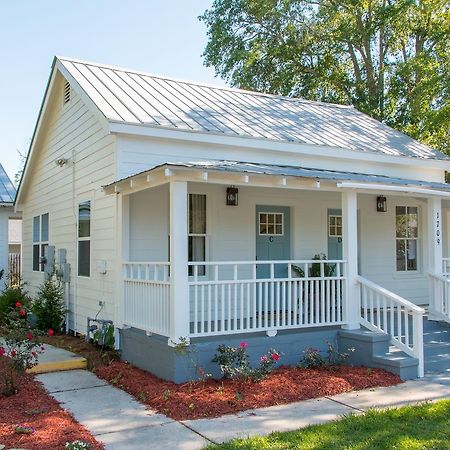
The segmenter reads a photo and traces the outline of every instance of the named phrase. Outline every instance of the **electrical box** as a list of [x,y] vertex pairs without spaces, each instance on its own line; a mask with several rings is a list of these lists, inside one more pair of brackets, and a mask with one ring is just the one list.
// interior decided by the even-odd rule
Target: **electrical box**
[[67,259],[66,257],[67,253],[66,249],[58,249],[57,256],[57,262],[56,275],[59,280],[65,283],[69,283],[70,281],[70,264],[67,263]]
[[107,261],[105,260],[97,260],[96,264],[97,266],[97,272],[100,274],[106,274],[107,272]]

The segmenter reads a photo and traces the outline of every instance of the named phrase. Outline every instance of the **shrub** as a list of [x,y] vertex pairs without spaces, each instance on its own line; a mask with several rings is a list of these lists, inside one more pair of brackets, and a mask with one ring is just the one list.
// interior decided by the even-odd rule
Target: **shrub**
[[41,330],[53,329],[56,332],[61,332],[64,323],[65,313],[63,290],[60,282],[55,279],[54,274],[53,274],[40,285],[36,298],[33,303],[33,311],[36,316],[37,322],[37,327]]
[[89,444],[83,441],[77,440],[76,441],[70,442],[66,442],[65,448],[69,450],[88,450],[91,448]]
[[22,283],[18,286],[12,287],[6,287],[4,291],[0,295],[0,325],[7,326],[10,315],[10,313],[14,311],[16,303],[18,302],[25,306],[29,306],[31,300],[24,288]]
[[340,365],[344,364],[347,360],[349,356],[349,352],[355,351],[352,348],[347,350],[347,352],[340,352],[329,342],[327,342],[327,346],[326,355],[322,356],[320,350],[311,347],[303,351],[304,355],[300,361],[299,366],[305,368],[311,368],[309,369],[324,367],[331,367]]
[[31,330],[27,317],[29,313],[29,306],[16,302],[14,309],[8,313],[8,331],[4,338],[4,346],[0,346],[0,356],[7,356],[8,358],[6,362],[5,369],[0,372],[3,379],[3,384],[1,390],[2,394],[6,396],[12,395],[18,392],[25,371],[38,363],[38,354],[42,352],[43,348],[39,339],[40,333],[35,331]]
[[217,350],[218,352],[211,361],[219,364],[222,374],[224,378],[238,378],[251,379],[255,381],[259,381],[266,377],[273,369],[279,360],[280,358],[280,353],[274,349],[270,349],[267,353],[261,356],[259,360],[259,367],[253,369],[250,364],[247,352],[248,344],[245,342],[241,342],[238,348],[224,345],[220,345]]

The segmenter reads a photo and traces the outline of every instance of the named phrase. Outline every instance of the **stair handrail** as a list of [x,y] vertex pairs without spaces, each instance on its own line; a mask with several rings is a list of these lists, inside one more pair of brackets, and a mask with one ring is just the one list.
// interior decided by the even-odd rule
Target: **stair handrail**
[[[365,278],[358,275],[355,280],[361,287],[361,301],[360,324],[373,331],[383,333],[389,335],[391,345],[395,346],[409,355],[417,358],[419,362],[418,369],[418,377],[424,377],[423,321],[425,310],[404,298],[373,282]],[[373,304],[373,297],[370,301],[370,308],[368,307],[367,298],[363,298],[362,291],[364,287],[379,295],[376,302],[376,309]],[[412,340],[410,339],[409,326],[409,313],[412,317]],[[401,317],[402,313],[404,317],[404,329],[405,335],[402,334],[402,328],[403,322]],[[384,310],[380,311],[382,305]],[[394,330],[397,325],[397,331]]]

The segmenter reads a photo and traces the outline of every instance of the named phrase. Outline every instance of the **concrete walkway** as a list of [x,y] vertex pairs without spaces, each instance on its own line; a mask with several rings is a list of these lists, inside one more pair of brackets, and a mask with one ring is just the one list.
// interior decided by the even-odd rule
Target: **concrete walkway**
[[343,394],[279,406],[257,409],[212,419],[177,421],[148,409],[126,393],[108,384],[86,370],[76,370],[43,374],[37,376],[54,398],[73,414],[76,420],[83,424],[100,441],[104,443],[107,450],[119,450],[131,448],[135,450],[171,449],[190,450],[200,449],[210,443],[220,443],[234,438],[268,434],[274,431],[288,431],[309,425],[322,423],[337,419],[346,414],[359,414],[371,408],[396,407],[423,401],[433,401],[450,398],[450,367],[446,361],[440,369],[433,364],[440,361],[440,354],[445,355],[444,350],[448,348],[438,337],[439,329],[434,329],[435,324],[429,323],[426,351],[429,366],[425,378],[389,388],[379,388]]

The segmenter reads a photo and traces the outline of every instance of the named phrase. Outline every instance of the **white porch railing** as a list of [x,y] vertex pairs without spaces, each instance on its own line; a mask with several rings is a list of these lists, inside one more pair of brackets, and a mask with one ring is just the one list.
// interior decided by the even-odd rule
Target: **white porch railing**
[[419,377],[424,377],[423,333],[423,316],[425,311],[421,308],[405,299],[370,281],[358,275],[357,280],[360,287],[361,305],[361,317],[360,321],[363,326],[373,331],[385,333],[390,335],[391,344],[408,354],[419,359]]
[[448,274],[440,275],[429,273],[430,281],[430,294],[429,313],[431,318],[450,322],[450,281]]
[[124,324],[129,326],[167,336],[169,336],[169,309],[170,299],[169,262],[127,262],[123,264],[124,286]]
[[260,331],[274,332],[283,329],[337,325],[343,323],[342,303],[345,274],[345,261],[309,260],[303,261],[257,261],[223,262],[197,262],[189,263],[191,276],[189,282],[190,320],[190,336],[220,335]]
[[442,258],[442,270],[444,275],[449,275],[450,273],[450,258],[446,257],[444,258]]

